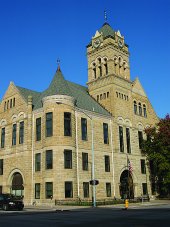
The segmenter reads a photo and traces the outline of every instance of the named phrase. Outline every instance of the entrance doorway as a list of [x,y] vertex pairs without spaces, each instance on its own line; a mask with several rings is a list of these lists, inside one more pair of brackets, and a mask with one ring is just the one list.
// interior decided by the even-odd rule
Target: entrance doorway
[[120,195],[122,199],[127,199],[125,198],[132,199],[134,198],[134,191],[133,180],[131,175],[129,171],[128,170],[124,170],[121,175],[120,178]]
[[24,195],[24,191],[23,180],[22,175],[18,172],[17,172],[13,174],[12,179],[11,193],[15,195],[16,196],[22,196]]

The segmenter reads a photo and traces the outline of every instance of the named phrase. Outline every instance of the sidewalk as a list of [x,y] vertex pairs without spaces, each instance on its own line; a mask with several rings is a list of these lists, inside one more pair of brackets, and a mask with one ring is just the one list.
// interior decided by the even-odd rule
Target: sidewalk
[[[41,211],[67,211],[76,210],[92,208],[91,206],[78,206],[60,205],[25,205],[24,209],[27,210],[34,211],[32,210]],[[139,207],[146,206],[153,206],[166,205],[170,205],[170,200],[152,200],[149,202],[131,203],[129,203],[129,208]],[[103,205],[97,207],[99,208],[124,208],[124,204],[117,204],[113,205]]]

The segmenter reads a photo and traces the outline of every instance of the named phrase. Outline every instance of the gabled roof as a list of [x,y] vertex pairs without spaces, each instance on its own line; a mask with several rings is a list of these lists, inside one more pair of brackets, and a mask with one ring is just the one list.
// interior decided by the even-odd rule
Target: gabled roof
[[21,86],[16,86],[16,87],[19,91],[20,93],[26,101],[28,100],[28,96],[32,96],[33,98],[33,105],[35,106],[36,103],[38,99],[41,94],[42,93],[38,92],[24,88],[20,87]]
[[111,114],[98,103],[94,98],[89,95],[87,87],[76,84],[72,82],[66,81],[60,69],[58,68],[53,78],[51,83],[48,88],[44,91],[40,93],[41,92],[36,92],[28,89],[22,88],[18,86],[17,87],[23,97],[27,100],[30,94],[33,98],[33,108],[34,110],[42,107],[42,99],[45,97],[55,95],[65,95],[70,96],[75,98],[77,107],[82,109],[95,112],[103,115],[110,116]]

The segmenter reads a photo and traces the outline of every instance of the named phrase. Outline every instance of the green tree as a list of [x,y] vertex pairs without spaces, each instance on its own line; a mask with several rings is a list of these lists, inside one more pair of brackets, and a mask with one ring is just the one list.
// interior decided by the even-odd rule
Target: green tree
[[146,155],[150,165],[150,176],[152,187],[152,193],[154,190],[161,196],[170,196],[170,116],[168,113],[164,119],[160,119],[159,123],[154,127],[147,128],[145,131],[147,138],[148,139],[143,142],[143,147],[142,149],[145,154]]

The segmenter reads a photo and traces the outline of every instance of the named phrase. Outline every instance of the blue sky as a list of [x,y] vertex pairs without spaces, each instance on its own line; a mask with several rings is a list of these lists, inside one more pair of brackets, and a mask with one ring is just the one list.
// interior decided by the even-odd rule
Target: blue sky
[[120,1],[116,0],[60,0],[0,0],[0,100],[2,99],[11,80],[19,86],[38,91],[42,91],[47,88],[53,77],[57,68],[57,60],[59,57],[62,71],[67,80],[86,86],[87,78],[87,70],[86,47],[97,30],[101,28],[104,22],[104,10],[107,11],[108,22],[115,31],[120,30],[121,34],[125,36],[125,42],[129,45],[130,59],[131,81],[138,77],[148,97],[158,116],[162,118],[168,113],[170,113],[170,15],[170,0],[124,0]]

